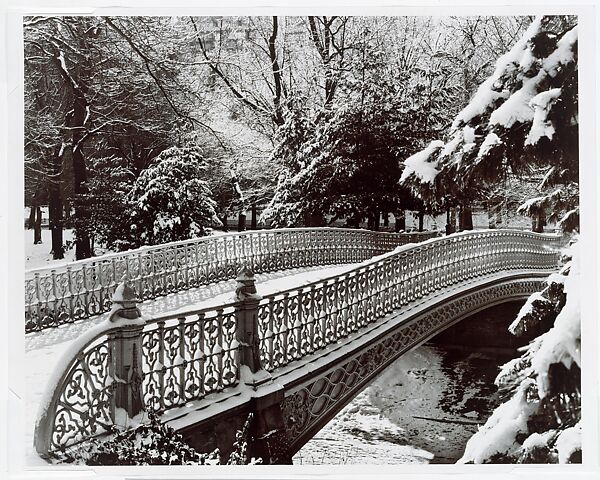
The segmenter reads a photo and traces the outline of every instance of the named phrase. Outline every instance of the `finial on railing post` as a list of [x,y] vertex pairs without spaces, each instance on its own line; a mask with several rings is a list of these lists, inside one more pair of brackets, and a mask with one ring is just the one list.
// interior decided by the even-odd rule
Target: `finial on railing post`
[[133,319],[141,317],[141,313],[136,304],[140,301],[132,286],[130,285],[128,275],[123,275],[121,283],[116,288],[112,298],[113,306],[110,313],[109,319],[112,323],[119,317],[129,319]]
[[[128,282],[128,277],[124,275],[121,282],[117,287],[112,297],[113,307],[110,314],[109,321],[113,323],[124,322],[123,328],[109,334],[110,361],[109,368],[109,374],[113,381],[113,391],[111,409],[111,416],[114,423],[120,423],[134,417],[144,409],[141,390],[142,376],[142,333],[145,322],[137,305],[139,301],[135,291]],[[128,415],[122,416],[123,411]]]
[[264,383],[269,381],[271,377],[269,373],[263,369],[260,358],[260,349],[258,331],[258,306],[262,297],[257,293],[254,274],[248,265],[244,265],[240,269],[236,278],[237,284],[235,292],[235,298],[239,302],[236,312],[236,339],[240,346],[240,381],[255,388]]

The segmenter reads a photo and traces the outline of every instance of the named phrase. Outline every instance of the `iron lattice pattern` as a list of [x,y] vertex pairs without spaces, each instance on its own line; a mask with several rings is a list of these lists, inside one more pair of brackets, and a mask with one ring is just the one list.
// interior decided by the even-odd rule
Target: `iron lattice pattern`
[[236,310],[231,306],[226,308],[199,312],[195,314],[183,316],[173,320],[162,320],[155,323],[142,333],[143,371],[143,382],[144,402],[147,409],[159,413],[171,408],[182,406],[190,401],[201,399],[207,394],[219,392],[230,386],[236,385],[239,374],[239,368],[237,355],[238,345],[236,338]]
[[[527,269],[541,271],[556,268],[561,238],[521,232],[490,231],[464,234],[432,240],[388,255],[340,275],[266,297],[260,301],[256,312],[260,341],[260,355],[264,368],[271,371],[324,348],[371,324],[391,312],[425,297],[458,285],[468,286],[469,280],[496,272]],[[236,385],[240,375],[240,362],[237,323],[242,303],[231,303],[226,305],[160,316],[139,327],[142,396],[146,409],[160,413]],[[89,339],[58,382],[42,430],[52,437],[48,450],[59,451],[79,441],[102,433],[115,417],[115,385],[129,382],[127,378],[116,379],[111,373],[111,358],[118,358],[115,339],[124,327],[117,327]],[[368,360],[370,355],[382,355],[386,358],[397,348],[427,333],[455,309],[467,309],[469,304],[447,305],[441,316],[428,318],[404,331],[378,348],[355,361],[326,382],[346,391],[368,374],[368,366],[380,362]],[[310,403],[311,419],[321,411],[317,399],[329,388],[324,384],[285,401],[306,404],[302,396],[315,397],[315,404]],[[486,299],[480,294],[473,297],[473,305]],[[304,429],[290,424],[290,429],[300,432]],[[328,392],[330,400],[339,396]],[[290,416],[300,419],[297,411]]]
[[52,425],[50,430],[49,449],[55,452],[59,452],[86,439],[99,435],[107,431],[113,423],[114,411],[111,402],[112,395],[115,384],[114,379],[109,375],[110,351],[105,336],[104,340],[79,355],[74,361],[58,387],[60,394],[53,405],[47,407],[54,408]]
[[250,265],[254,272],[269,272],[293,268],[342,263],[359,262],[393,249],[399,245],[420,241],[436,236],[436,232],[398,234],[328,228],[287,229],[225,235],[169,244],[79,261],[54,269],[34,270],[26,273],[25,288],[25,332],[36,331],[91,317],[110,310],[112,294],[123,276],[127,275],[142,299],[146,300],[235,277],[241,265]]
[[547,270],[556,269],[559,254],[537,235],[525,232],[488,231],[432,240],[365,265],[346,273],[299,288],[267,296],[260,302],[258,314],[261,343],[261,359],[264,368],[271,371],[335,343],[386,315],[411,303],[452,286],[498,272],[524,269]]
[[318,429],[332,418],[355,393],[363,388],[392,362],[411,348],[419,344],[436,332],[476,308],[496,300],[531,294],[543,287],[543,282],[536,280],[514,280],[509,283],[489,287],[459,298],[434,309],[415,321],[397,329],[366,349],[362,349],[345,363],[319,377],[312,379],[309,384],[300,388],[286,398],[282,407],[286,429],[293,451],[297,451],[312,434],[312,429]]

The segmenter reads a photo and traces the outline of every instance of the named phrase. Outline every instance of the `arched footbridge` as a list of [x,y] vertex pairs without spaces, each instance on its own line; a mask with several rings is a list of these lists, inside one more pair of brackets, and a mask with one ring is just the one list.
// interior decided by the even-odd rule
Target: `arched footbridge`
[[237,432],[250,418],[250,441],[248,454],[273,463],[287,462],[310,438],[394,360],[460,320],[492,305],[524,298],[541,289],[548,274],[557,269],[564,236],[506,230],[491,230],[459,233],[402,246],[366,261],[345,273],[262,297],[256,289],[251,268],[241,268],[237,278],[238,285],[232,303],[199,310],[188,309],[150,319],[143,315],[136,304],[134,285],[121,284],[114,294],[110,320],[86,332],[62,361],[41,405],[35,432],[35,448],[44,459],[57,456],[88,438],[105,435],[110,426],[143,419],[147,412],[154,412],[180,432],[198,451],[211,451],[217,446],[224,457],[230,452]]

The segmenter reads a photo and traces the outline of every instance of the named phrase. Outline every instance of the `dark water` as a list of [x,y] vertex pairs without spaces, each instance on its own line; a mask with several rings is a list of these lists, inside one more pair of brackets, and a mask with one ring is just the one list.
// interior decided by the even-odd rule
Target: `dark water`
[[426,344],[402,356],[346,407],[294,457],[294,464],[348,463],[361,464],[367,463],[390,464],[415,463],[454,463],[462,456],[467,441],[486,420],[501,402],[494,381],[500,366],[517,355],[515,347],[521,343],[510,336],[505,330],[520,306],[515,304],[485,312],[465,321]]

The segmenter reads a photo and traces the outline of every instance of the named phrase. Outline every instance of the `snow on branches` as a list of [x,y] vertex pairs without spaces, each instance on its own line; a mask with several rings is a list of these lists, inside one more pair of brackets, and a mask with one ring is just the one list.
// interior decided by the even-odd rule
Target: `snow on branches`
[[[528,176],[537,167],[553,171],[542,187],[578,182],[578,162],[577,27],[571,17],[542,16],[535,19],[524,34],[509,51],[498,59],[493,74],[482,83],[467,106],[456,116],[448,132],[446,143],[434,142],[422,152],[405,160],[401,183],[418,194],[429,192],[434,201],[447,197],[455,198],[462,202],[483,199],[490,185],[497,183],[511,175]],[[560,205],[556,217],[574,209],[578,196],[569,199],[568,205]]]
[[431,157],[441,148],[444,146],[443,142],[436,140],[431,142],[425,149],[414,154],[404,161],[405,166],[399,182],[402,182],[412,175],[416,176],[421,182],[432,183],[439,172],[435,167],[434,163],[430,162]]
[[213,223],[218,223],[215,210],[216,206],[207,182],[202,178],[206,178],[207,164],[196,147],[181,148],[173,147],[162,152],[149,167],[141,172],[127,198],[132,203],[131,222],[132,234],[144,244],[156,244],[186,239],[208,234],[206,229]]
[[558,274],[552,274],[547,281],[547,287],[540,293],[533,294],[527,301],[510,327],[510,332],[519,335],[533,328],[538,336],[524,348],[521,356],[504,365],[496,379],[496,383],[509,399],[497,408],[489,419],[467,443],[464,454],[458,463],[569,463],[581,461],[580,392],[581,340],[580,307],[579,245],[575,243],[566,254],[572,258],[563,266]]

